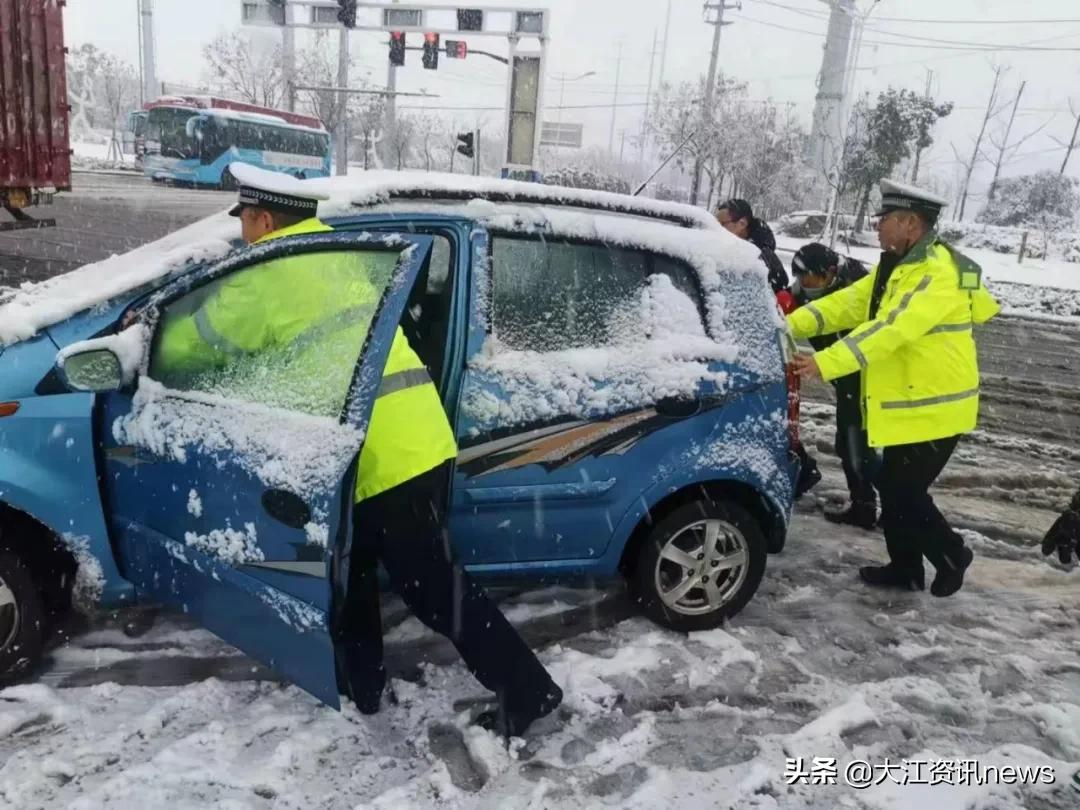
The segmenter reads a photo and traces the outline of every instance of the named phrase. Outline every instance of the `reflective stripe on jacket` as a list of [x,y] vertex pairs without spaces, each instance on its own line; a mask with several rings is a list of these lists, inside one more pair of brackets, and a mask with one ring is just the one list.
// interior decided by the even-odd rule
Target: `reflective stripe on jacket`
[[976,426],[979,402],[979,370],[972,326],[992,319],[1001,309],[982,284],[978,266],[937,239],[933,231],[911,249],[891,273],[876,318],[869,319],[870,300],[879,268],[875,267],[867,277],[846,288],[803,307],[787,318],[797,339],[851,330],[849,335],[815,356],[824,379],[831,380],[862,370],[862,399],[871,446],[882,447],[928,441],[970,432]]
[[[247,388],[246,399],[339,418],[354,369],[383,290],[350,254],[328,252],[277,259],[252,274],[241,271],[206,287],[208,291],[190,314],[180,314],[164,323],[157,353],[161,370],[172,381],[206,387],[207,374],[216,374],[227,394],[228,387]],[[399,326],[392,343],[360,456],[355,493],[357,502],[397,486],[457,456],[456,442],[437,389]],[[313,217],[268,235],[260,241],[333,230]],[[274,359],[261,363],[237,386],[240,366],[236,359],[269,355]],[[385,261],[397,261],[389,253]]]

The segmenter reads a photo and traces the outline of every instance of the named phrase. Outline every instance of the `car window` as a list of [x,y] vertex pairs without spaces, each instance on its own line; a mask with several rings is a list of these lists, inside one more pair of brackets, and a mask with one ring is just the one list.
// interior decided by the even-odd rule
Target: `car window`
[[672,331],[703,337],[701,294],[692,269],[668,257],[625,248],[513,237],[495,236],[492,249],[492,329],[500,346],[512,350],[551,352],[569,349],[629,345]]
[[341,251],[280,258],[240,270],[193,291],[166,306],[159,321],[150,360],[149,376],[171,389],[200,392],[321,416],[338,417],[343,409],[352,374],[380,299],[397,263],[397,253],[382,251]]

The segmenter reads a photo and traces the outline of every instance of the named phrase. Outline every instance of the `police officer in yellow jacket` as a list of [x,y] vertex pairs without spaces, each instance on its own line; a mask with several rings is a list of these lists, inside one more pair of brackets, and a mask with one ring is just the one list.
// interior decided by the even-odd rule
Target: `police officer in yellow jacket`
[[[344,603],[336,605],[331,625],[343,678],[356,705],[365,713],[377,712],[386,680],[376,568],[381,561],[396,591],[421,622],[452,640],[472,673],[497,696],[497,707],[476,721],[507,736],[520,734],[533,720],[555,709],[563,694],[518,633],[452,556],[444,521],[457,444],[436,387],[399,326],[393,341],[358,463],[353,519],[354,531]],[[159,351],[163,363],[178,372],[203,373],[230,357],[281,345],[300,354],[290,365],[302,378],[292,383],[312,387],[314,403],[342,401],[350,380],[331,369],[352,368],[352,363],[325,363],[327,353],[360,350],[382,290],[353,272],[340,272],[331,256],[300,256],[275,265],[271,273],[245,277],[241,272],[214,287],[191,315],[163,325]],[[240,218],[243,240],[248,243],[333,230],[316,218],[317,200],[298,180],[235,163],[230,168],[239,185],[239,202],[231,213]]]
[[824,351],[795,358],[796,369],[805,379],[818,376],[830,381],[861,370],[862,402],[870,446],[883,448],[883,462],[876,483],[881,496],[883,526],[890,560],[887,565],[862,567],[859,574],[869,585],[924,590],[924,555],[937,570],[930,591],[936,596],[948,596],[960,589],[974,555],[940,513],[928,491],[949,460],[961,436],[976,428],[980,381],[972,327],[994,317],[1001,308],[983,286],[979,266],[938,239],[934,228],[945,201],[921,190],[886,180],[881,183],[882,207],[878,215],[882,259],[867,278],[792,313],[787,320],[796,337],[805,338],[851,329],[850,334]]

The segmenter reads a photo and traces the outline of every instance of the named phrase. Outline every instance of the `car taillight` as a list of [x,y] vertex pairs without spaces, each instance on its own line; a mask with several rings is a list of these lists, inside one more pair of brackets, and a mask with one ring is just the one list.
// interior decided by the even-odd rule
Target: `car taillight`
[[790,450],[795,451],[800,445],[799,423],[800,419],[801,381],[792,363],[788,363],[786,367],[788,398],[789,444]]
[[19,410],[20,403],[16,401],[9,402],[0,402],[0,417],[5,417],[13,415]]

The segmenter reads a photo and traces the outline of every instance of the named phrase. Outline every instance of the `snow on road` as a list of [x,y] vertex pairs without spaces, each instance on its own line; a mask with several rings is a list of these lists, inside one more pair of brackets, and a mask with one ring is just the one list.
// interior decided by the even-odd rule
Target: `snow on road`
[[[327,709],[298,689],[266,680],[200,680],[169,687],[123,686],[111,682],[74,689],[31,683],[0,691],[0,805],[12,808],[354,808],[657,807],[718,808],[1069,808],[1079,800],[1065,783],[1080,761],[1080,573],[1048,564],[1030,547],[971,534],[979,555],[967,588],[952,600],[866,590],[855,581],[854,568],[883,554],[880,535],[832,527],[808,509],[797,517],[786,553],[771,558],[765,582],[749,608],[725,629],[681,637],[638,618],[596,618],[543,648],[541,657],[567,692],[564,708],[506,751],[492,735],[468,726],[469,699],[484,694],[441,642],[416,681],[394,680],[397,702],[373,717]],[[788,758],[836,757],[841,772],[850,761],[977,759],[982,766],[1053,767],[1055,784],[898,786],[890,779],[864,790],[838,785],[788,785],[785,773]],[[58,666],[106,666],[119,660],[180,655],[228,656],[228,648],[208,634],[167,621],[136,641],[106,629],[81,637],[57,652]],[[555,603],[591,598],[588,592],[562,592],[515,598],[508,612],[526,626]],[[434,640],[414,626],[389,638],[399,648]]]

